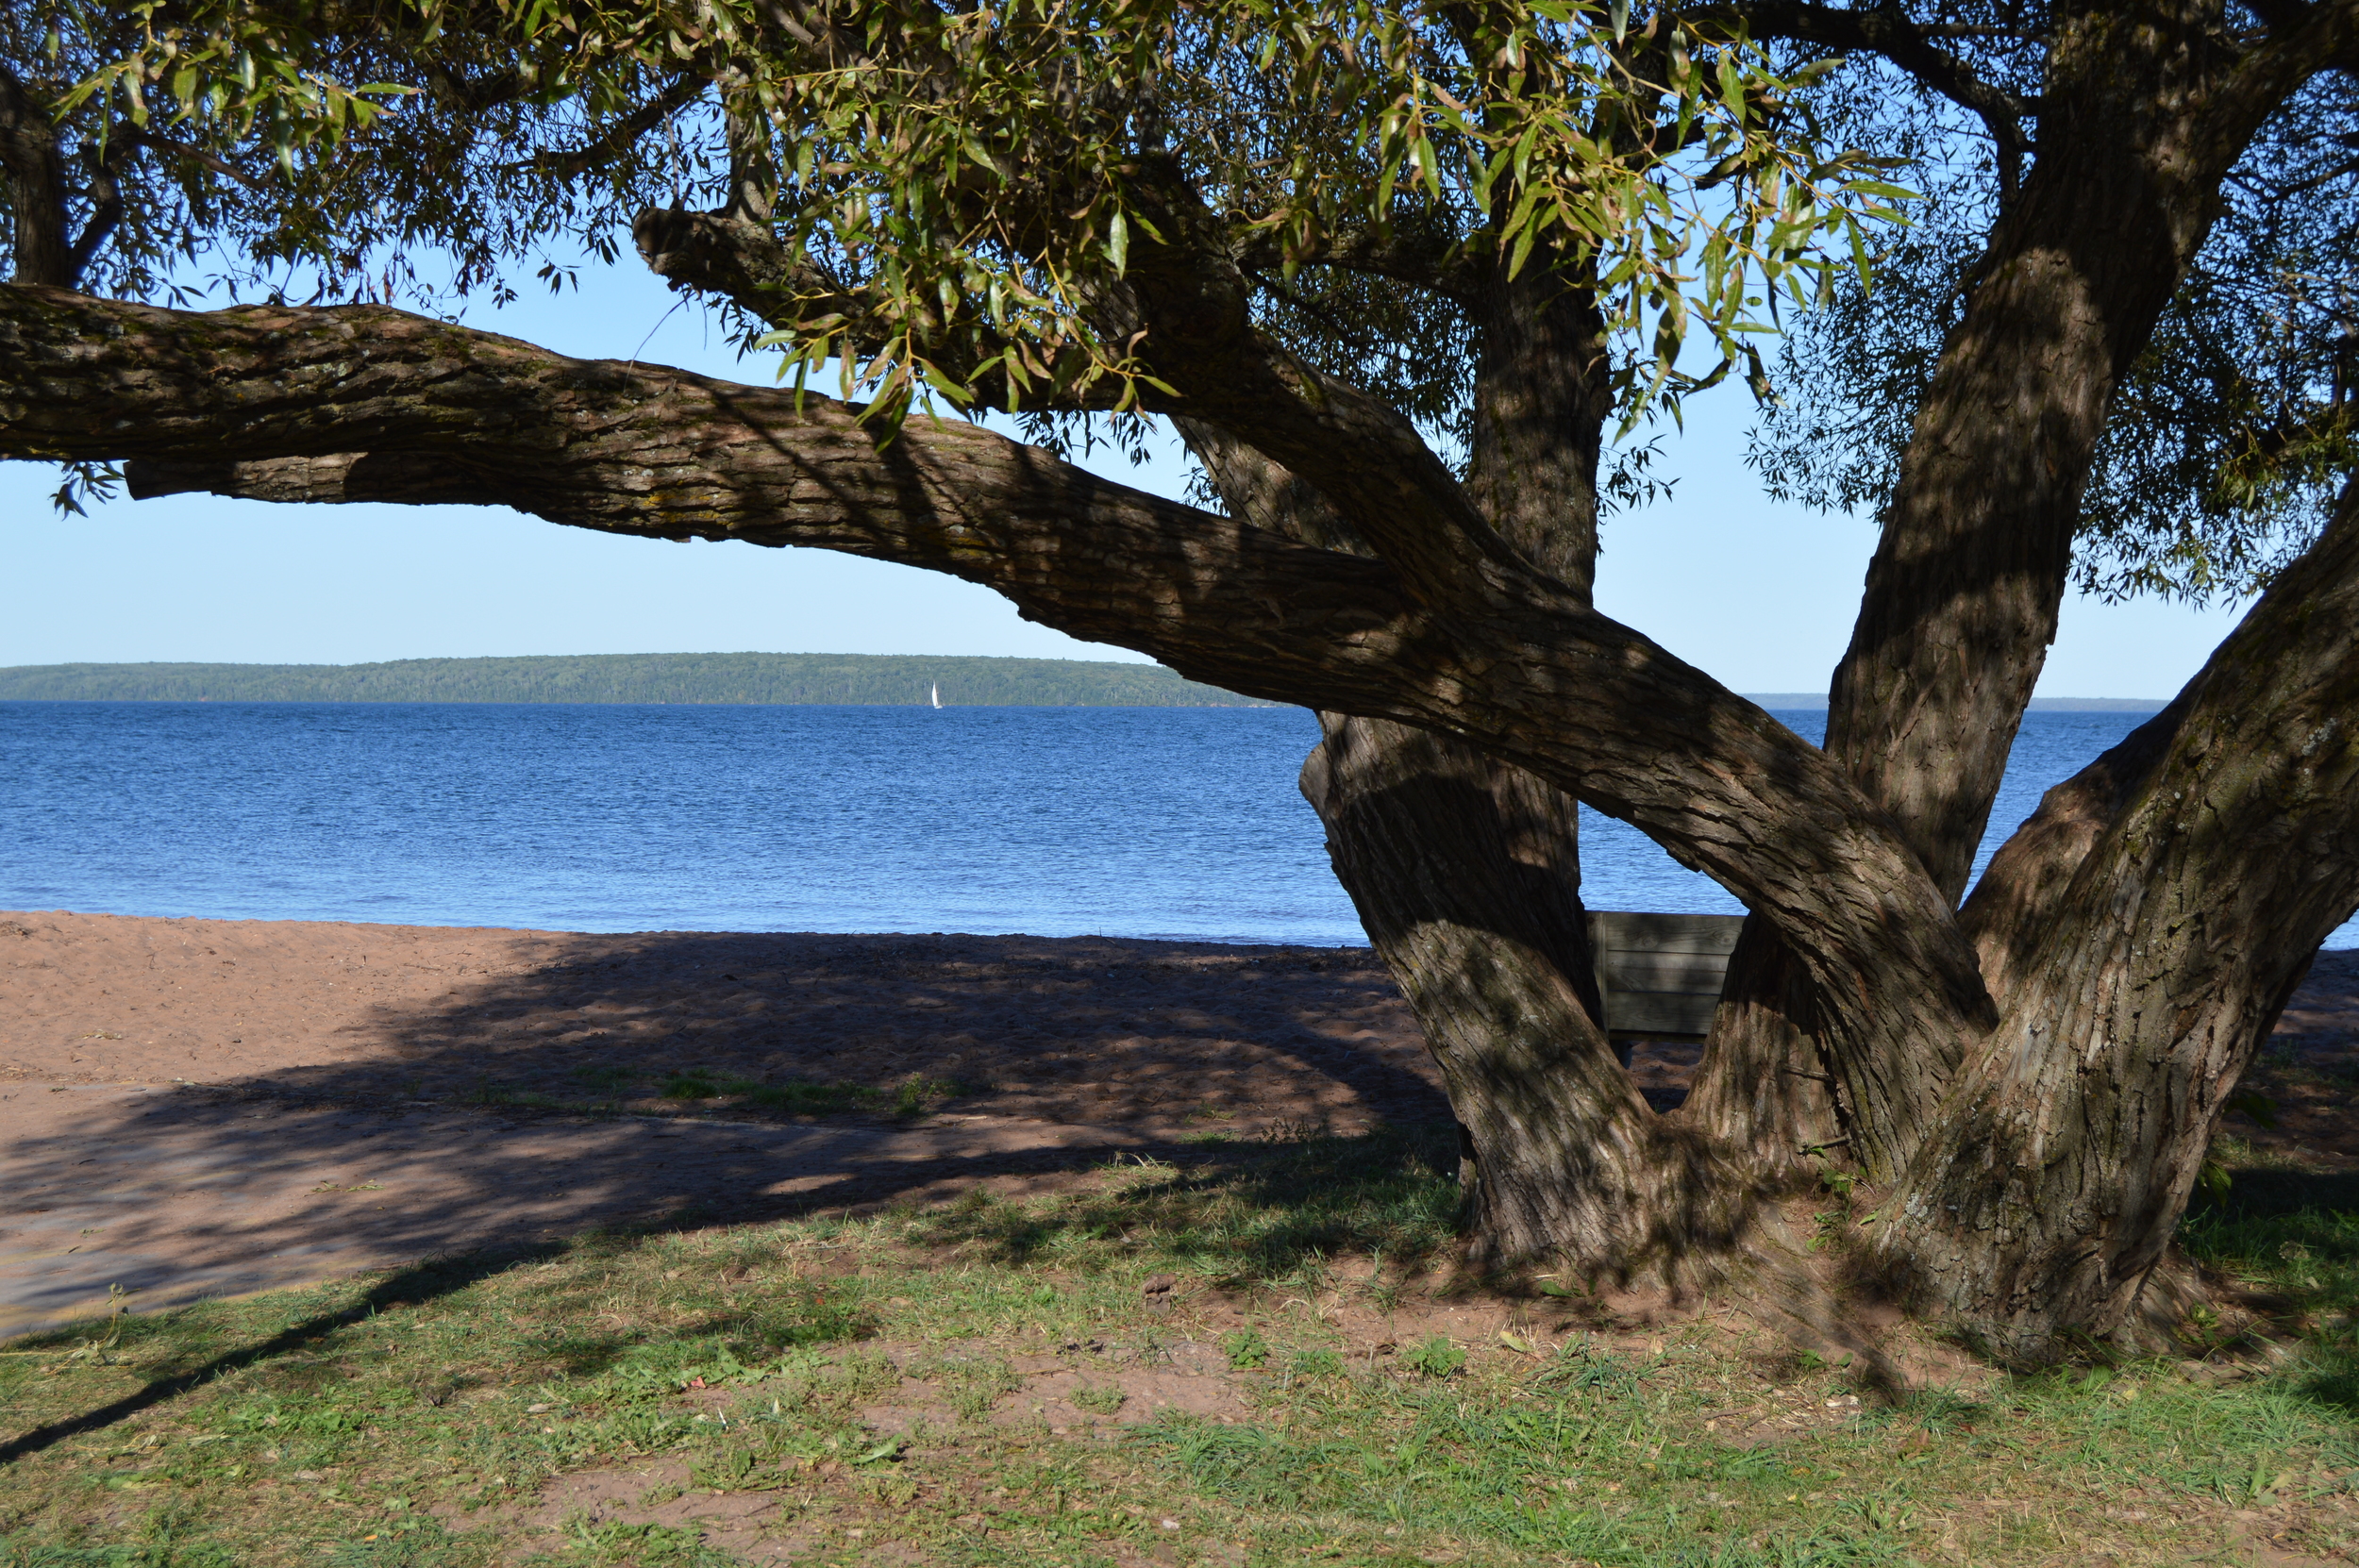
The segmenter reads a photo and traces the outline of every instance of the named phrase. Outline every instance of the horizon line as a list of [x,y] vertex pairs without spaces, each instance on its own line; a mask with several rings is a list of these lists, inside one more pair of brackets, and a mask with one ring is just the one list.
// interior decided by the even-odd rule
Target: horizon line
[[[991,654],[790,652],[781,650],[740,649],[736,650],[666,650],[631,653],[547,653],[495,655],[421,655],[349,661],[233,659],[74,659],[27,664],[0,665],[0,673],[75,668],[135,668],[146,666],[206,665],[235,668],[349,669],[399,663],[556,659],[743,657],[870,659],[981,659],[1137,668],[1142,660],[1041,655]],[[2161,709],[2171,698],[2140,696],[2035,696],[2029,701],[2030,709]],[[1813,709],[1830,706],[1826,692],[1754,692],[1736,693],[1765,708]],[[1147,659],[1144,667],[1169,669],[1160,661]]]

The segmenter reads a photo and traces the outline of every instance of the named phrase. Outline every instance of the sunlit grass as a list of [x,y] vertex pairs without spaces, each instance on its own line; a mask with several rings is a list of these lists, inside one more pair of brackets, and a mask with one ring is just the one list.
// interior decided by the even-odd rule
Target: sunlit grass
[[[1194,1169],[1130,1161],[1062,1197],[698,1231],[590,1236],[545,1253],[464,1259],[19,1342],[0,1362],[0,1568],[309,1563],[442,1568],[499,1562],[713,1565],[739,1560],[664,1507],[759,1493],[771,1543],[797,1561],[1054,1564],[1225,1563],[1774,1564],[2187,1562],[2273,1536],[2276,1550],[2330,1558],[2359,1546],[2351,1401],[2359,1388],[2359,1225],[2339,1188],[2283,1173],[2249,1173],[2189,1221],[2189,1248],[2282,1303],[2285,1353],[2083,1365],[2025,1378],[1990,1373],[1895,1399],[1718,1318],[1618,1338],[1554,1318],[1514,1347],[1450,1333],[1443,1287],[1457,1199],[1447,1138],[1394,1133],[1280,1147]],[[1116,1426],[1140,1407],[1113,1368],[1152,1369],[1191,1344],[1242,1401],[1243,1417],[1176,1416]],[[598,1513],[527,1518],[554,1480],[639,1466],[672,1477]],[[1029,1411],[1027,1378],[1051,1363],[1083,1374],[1073,1404],[1102,1426],[1056,1431]],[[914,1401],[931,1413],[908,1434],[879,1430],[868,1411]]]

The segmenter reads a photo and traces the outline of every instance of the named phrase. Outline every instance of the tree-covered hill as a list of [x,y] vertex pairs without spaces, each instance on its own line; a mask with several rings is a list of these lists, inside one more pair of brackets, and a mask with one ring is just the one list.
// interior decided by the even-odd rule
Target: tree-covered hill
[[215,663],[85,663],[0,668],[0,701],[427,702],[916,705],[928,702],[937,682],[945,706],[1267,706],[1216,688],[1189,682],[1162,665],[1012,658],[735,653],[566,656],[413,659],[354,665],[282,665]]

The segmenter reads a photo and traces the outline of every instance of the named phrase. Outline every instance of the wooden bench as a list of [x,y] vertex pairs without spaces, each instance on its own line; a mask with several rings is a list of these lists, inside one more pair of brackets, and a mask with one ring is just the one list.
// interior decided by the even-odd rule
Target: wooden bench
[[1627,1064],[1631,1041],[1701,1042],[1707,1034],[1719,999],[1729,960],[1743,923],[1743,916],[1590,911],[1587,924],[1608,1034]]

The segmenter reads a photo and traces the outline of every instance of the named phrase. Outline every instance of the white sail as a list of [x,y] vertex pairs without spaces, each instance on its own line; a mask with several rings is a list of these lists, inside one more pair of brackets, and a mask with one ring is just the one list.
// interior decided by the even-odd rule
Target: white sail
[[931,706],[938,709],[943,707],[938,681],[932,685],[931,697]]

